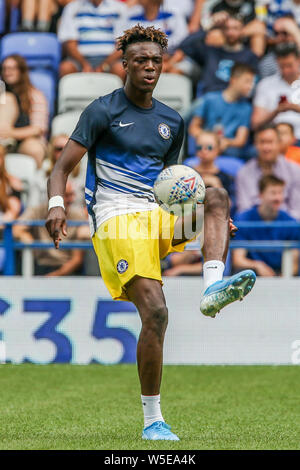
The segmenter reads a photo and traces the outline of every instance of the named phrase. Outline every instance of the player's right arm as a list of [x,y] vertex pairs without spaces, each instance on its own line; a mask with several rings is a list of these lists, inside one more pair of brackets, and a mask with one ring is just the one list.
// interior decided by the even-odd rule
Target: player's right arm
[[[47,189],[48,187],[48,198],[59,196],[64,197],[65,189],[68,176],[86,153],[87,149],[82,145],[72,140],[69,140],[64,149],[61,156],[57,161],[48,180]],[[46,223],[46,227],[50,235],[54,242],[55,248],[59,249],[59,243],[61,239],[61,233],[65,236],[67,235],[66,228],[66,215],[65,210],[61,207],[54,207],[49,210]]]
[[[100,136],[102,132],[106,130],[110,123],[110,115],[106,106],[102,103],[101,99],[97,99],[87,106],[81,115],[76,127],[63,151],[61,156],[57,161],[48,180],[48,195],[49,199],[55,196],[59,196],[64,197],[65,188],[68,176],[86,153],[94,144]],[[46,227],[50,235],[54,242],[55,247],[59,249],[59,242],[61,239],[61,233],[66,237],[66,215],[63,207],[54,207],[49,210]]]

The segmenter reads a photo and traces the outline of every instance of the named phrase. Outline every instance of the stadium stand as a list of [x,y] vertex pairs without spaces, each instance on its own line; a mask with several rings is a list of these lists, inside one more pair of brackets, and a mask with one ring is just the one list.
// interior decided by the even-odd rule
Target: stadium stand
[[61,58],[61,46],[55,34],[51,33],[12,33],[4,36],[1,43],[1,61],[10,54],[21,54],[26,60],[30,69],[38,70],[43,69],[50,71],[55,78],[57,75]]
[[155,90],[153,96],[167,105],[171,107],[183,115],[188,108],[191,104],[192,98],[192,86],[191,82],[187,77],[175,74],[165,74],[163,73],[160,78]]
[[50,122],[53,117],[55,111],[56,93],[56,82],[51,75],[46,72],[42,70],[32,70],[30,73],[30,78],[33,85],[38,89],[43,92],[48,102],[49,114]]
[[76,109],[83,109],[95,99],[100,96],[108,94],[118,88],[121,88],[123,84],[121,80],[118,76],[108,73],[94,74],[96,73],[75,73],[63,77],[59,82],[58,93],[58,112],[61,113]]
[[[2,36],[0,51],[1,61],[10,54],[17,53],[25,57],[30,69],[30,78],[34,86],[45,94],[49,108],[49,131],[46,139],[62,134],[70,136],[79,118],[81,111],[93,100],[99,96],[107,94],[122,86],[123,82],[118,76],[111,73],[75,73],[65,76],[59,80],[59,71],[62,60],[66,58],[62,53],[62,46],[56,33],[28,32],[18,32],[22,25],[20,8],[12,6],[7,14],[5,7],[5,0],[0,0],[0,36]],[[214,45],[209,43],[215,32],[215,26],[211,20],[216,7],[219,11],[219,5],[227,4],[226,2],[205,0],[201,21],[197,20],[203,26],[190,28],[188,35],[177,49],[184,51],[187,59],[195,64],[201,55],[202,73],[199,77],[189,79],[187,71],[178,69],[178,73],[162,73],[154,93],[154,97],[178,111],[184,118],[187,125],[198,98],[217,81],[222,78],[222,89],[227,86],[230,68],[237,62],[253,63],[258,71],[255,88],[252,96],[255,96],[255,90],[263,75],[261,66],[256,67],[258,59],[253,42],[253,38],[250,34],[247,41],[242,41],[238,53],[224,52],[224,44]],[[9,153],[6,158],[6,167],[10,173],[17,176],[23,181],[24,189],[22,200],[24,207],[37,204],[37,194],[33,189],[39,171],[33,159],[26,155]],[[280,23],[281,31],[267,29],[266,43],[267,47],[260,64],[271,54],[276,63],[273,44],[292,40],[299,46],[300,31],[290,34],[291,22]],[[216,159],[216,164],[220,170],[235,178],[245,162],[237,158],[222,155]],[[186,144],[181,153],[184,164],[192,166],[197,164],[195,140],[186,132]],[[176,2],[177,12],[185,16],[185,12],[189,11],[187,22],[192,19],[191,13],[193,8],[198,2],[179,0],[164,0],[162,8],[171,9]],[[265,16],[257,19],[264,21],[269,26],[274,14],[265,7]],[[256,9],[254,5],[251,14],[244,23],[246,26],[255,19]],[[129,11],[130,19],[135,11],[141,10],[141,5]],[[245,13],[241,1],[235,7]],[[181,58],[173,63],[174,67],[180,63]],[[299,142],[295,141],[294,146],[297,152]],[[176,70],[166,67],[167,72]],[[59,15],[63,12],[63,7],[60,7]],[[216,49],[221,56],[216,57]],[[87,164],[85,160],[80,170]],[[253,135],[249,137],[253,144]],[[176,35],[180,31],[172,31]],[[230,275],[230,266],[227,271]],[[234,39],[239,43],[239,38]],[[261,46],[265,46],[262,40]],[[280,13],[280,17],[285,15]]]
[[81,111],[75,110],[60,114],[54,117],[53,121],[52,119],[51,135],[65,134],[70,135],[73,131],[81,113]]
[[6,155],[5,160],[5,165],[7,172],[16,177],[20,178],[23,184],[22,196],[22,202],[26,207],[34,203],[34,197],[33,189],[36,176],[37,167],[34,159],[26,155],[20,154],[15,154],[11,153]]

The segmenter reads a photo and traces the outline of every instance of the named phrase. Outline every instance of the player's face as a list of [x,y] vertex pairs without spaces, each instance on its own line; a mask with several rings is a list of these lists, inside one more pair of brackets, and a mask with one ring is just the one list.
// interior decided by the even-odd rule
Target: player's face
[[255,141],[258,154],[260,160],[265,163],[275,163],[279,154],[279,139],[277,133],[272,129],[268,129],[259,133],[257,136]]
[[153,91],[161,74],[163,57],[162,50],[159,44],[150,42],[139,43],[135,43],[129,46],[126,51],[126,56],[123,62],[124,67],[127,73],[127,80],[129,80],[134,88],[145,93]]
[[261,202],[264,206],[274,211],[278,211],[280,208],[284,200],[284,187],[281,185],[270,185],[266,187],[266,188],[260,196]]

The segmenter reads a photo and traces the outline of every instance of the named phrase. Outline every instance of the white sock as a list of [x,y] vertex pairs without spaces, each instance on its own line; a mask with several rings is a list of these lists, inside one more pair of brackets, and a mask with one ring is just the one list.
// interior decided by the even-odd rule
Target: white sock
[[164,420],[161,413],[160,404],[160,395],[151,396],[147,396],[141,395],[142,404],[143,408],[144,416],[144,428],[148,427],[152,424],[157,421],[164,421]]
[[205,291],[208,287],[214,283],[223,279],[223,274],[225,267],[224,263],[222,261],[218,260],[211,260],[209,261],[204,263],[203,268],[204,290]]

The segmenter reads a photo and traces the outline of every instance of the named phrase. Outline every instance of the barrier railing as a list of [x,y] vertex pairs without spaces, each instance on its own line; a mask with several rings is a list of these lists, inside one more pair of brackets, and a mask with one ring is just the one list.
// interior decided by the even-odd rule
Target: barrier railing
[[[271,241],[265,241],[259,240],[255,241],[244,241],[231,239],[230,244],[230,249],[241,248],[258,251],[283,251],[282,266],[282,275],[290,278],[293,274],[293,262],[291,249],[300,249],[300,222],[286,222],[241,222],[235,225],[239,228],[256,229],[268,227],[273,228],[277,227],[294,228],[299,229],[299,240],[289,241],[285,240]],[[53,248],[53,242],[43,242],[35,241],[31,243],[26,243],[15,240],[13,234],[13,225],[42,226],[46,225],[44,220],[26,221],[21,221],[17,220],[12,222],[6,222],[1,224],[4,228],[3,241],[0,241],[0,247],[5,248],[5,262],[3,274],[9,276],[15,275],[15,250],[22,250],[22,274],[29,278],[33,273],[33,249],[46,249]],[[66,242],[62,241],[60,244],[60,249],[79,249],[86,250],[94,248],[91,241],[86,241]],[[186,248],[190,250],[200,250],[199,241],[188,243]],[[68,226],[77,226],[88,225],[88,222],[82,221],[68,221]]]

